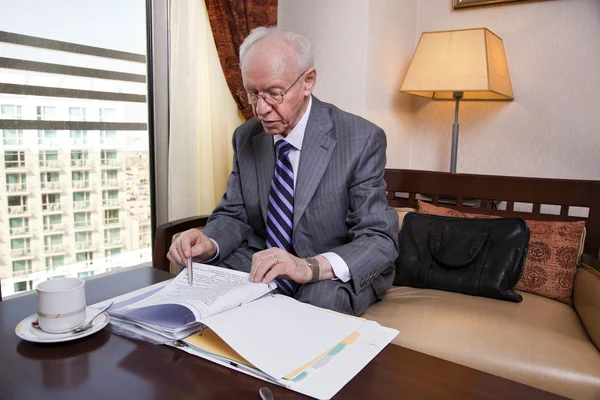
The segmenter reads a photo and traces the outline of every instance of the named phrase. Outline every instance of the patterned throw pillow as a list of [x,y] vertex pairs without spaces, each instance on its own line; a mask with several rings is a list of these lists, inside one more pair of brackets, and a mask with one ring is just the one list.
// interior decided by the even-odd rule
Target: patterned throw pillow
[[[530,232],[529,248],[522,276],[514,289],[532,293],[572,305],[572,298],[573,284],[585,228],[585,221],[570,222],[525,220]],[[436,206],[419,200],[419,212],[429,214],[452,217],[469,218],[498,218],[499,216],[465,213],[452,209]]]

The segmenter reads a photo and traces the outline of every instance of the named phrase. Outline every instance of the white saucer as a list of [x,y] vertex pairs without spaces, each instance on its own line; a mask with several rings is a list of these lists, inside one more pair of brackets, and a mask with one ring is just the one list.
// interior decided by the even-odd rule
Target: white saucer
[[[37,319],[37,313],[30,316],[21,321],[15,328],[15,332],[20,338],[31,342],[44,343],[52,343],[63,342],[81,338],[88,336],[97,332],[103,328],[108,324],[110,318],[108,313],[105,312],[94,320],[92,328],[78,334],[70,333],[57,333],[59,334],[48,333],[32,326],[32,322]],[[84,321],[84,325],[86,323],[98,313],[99,309],[90,307],[86,307],[86,316]]]

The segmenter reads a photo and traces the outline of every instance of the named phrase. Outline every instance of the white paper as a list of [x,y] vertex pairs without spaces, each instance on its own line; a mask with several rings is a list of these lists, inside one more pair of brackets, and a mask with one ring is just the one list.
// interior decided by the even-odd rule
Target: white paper
[[197,263],[193,263],[193,285],[189,285],[188,276],[189,267],[184,270],[165,287],[159,292],[139,302],[130,305],[122,309],[136,309],[153,305],[172,304],[184,305],[194,313],[197,321],[256,299],[271,291],[267,284],[250,282],[248,273]]
[[279,379],[318,357],[338,344],[352,333],[365,324],[365,320],[337,313],[312,306],[282,295],[269,295],[244,305],[206,319],[203,322],[219,335],[227,344],[256,367],[274,378]]

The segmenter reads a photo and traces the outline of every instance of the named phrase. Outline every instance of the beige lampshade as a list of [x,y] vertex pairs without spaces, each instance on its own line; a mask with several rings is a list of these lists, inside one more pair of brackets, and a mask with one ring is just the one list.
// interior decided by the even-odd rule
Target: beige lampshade
[[433,99],[446,100],[453,100],[453,92],[463,92],[463,100],[513,100],[514,98],[502,39],[484,27],[473,29],[422,33],[421,37],[414,54],[401,88],[401,92]]

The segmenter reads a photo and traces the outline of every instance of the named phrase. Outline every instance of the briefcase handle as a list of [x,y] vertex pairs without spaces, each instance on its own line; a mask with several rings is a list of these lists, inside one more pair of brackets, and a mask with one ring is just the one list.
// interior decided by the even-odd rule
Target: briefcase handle
[[[479,233],[474,236],[470,247],[467,260],[463,262],[457,262],[445,261],[438,257],[441,247],[443,234],[438,231],[430,232],[429,248],[432,258],[437,264],[449,269],[456,269],[465,267],[471,264],[477,257],[488,241],[490,235],[486,233]],[[446,245],[455,246],[458,242],[458,240],[453,240],[451,241],[447,240]]]

